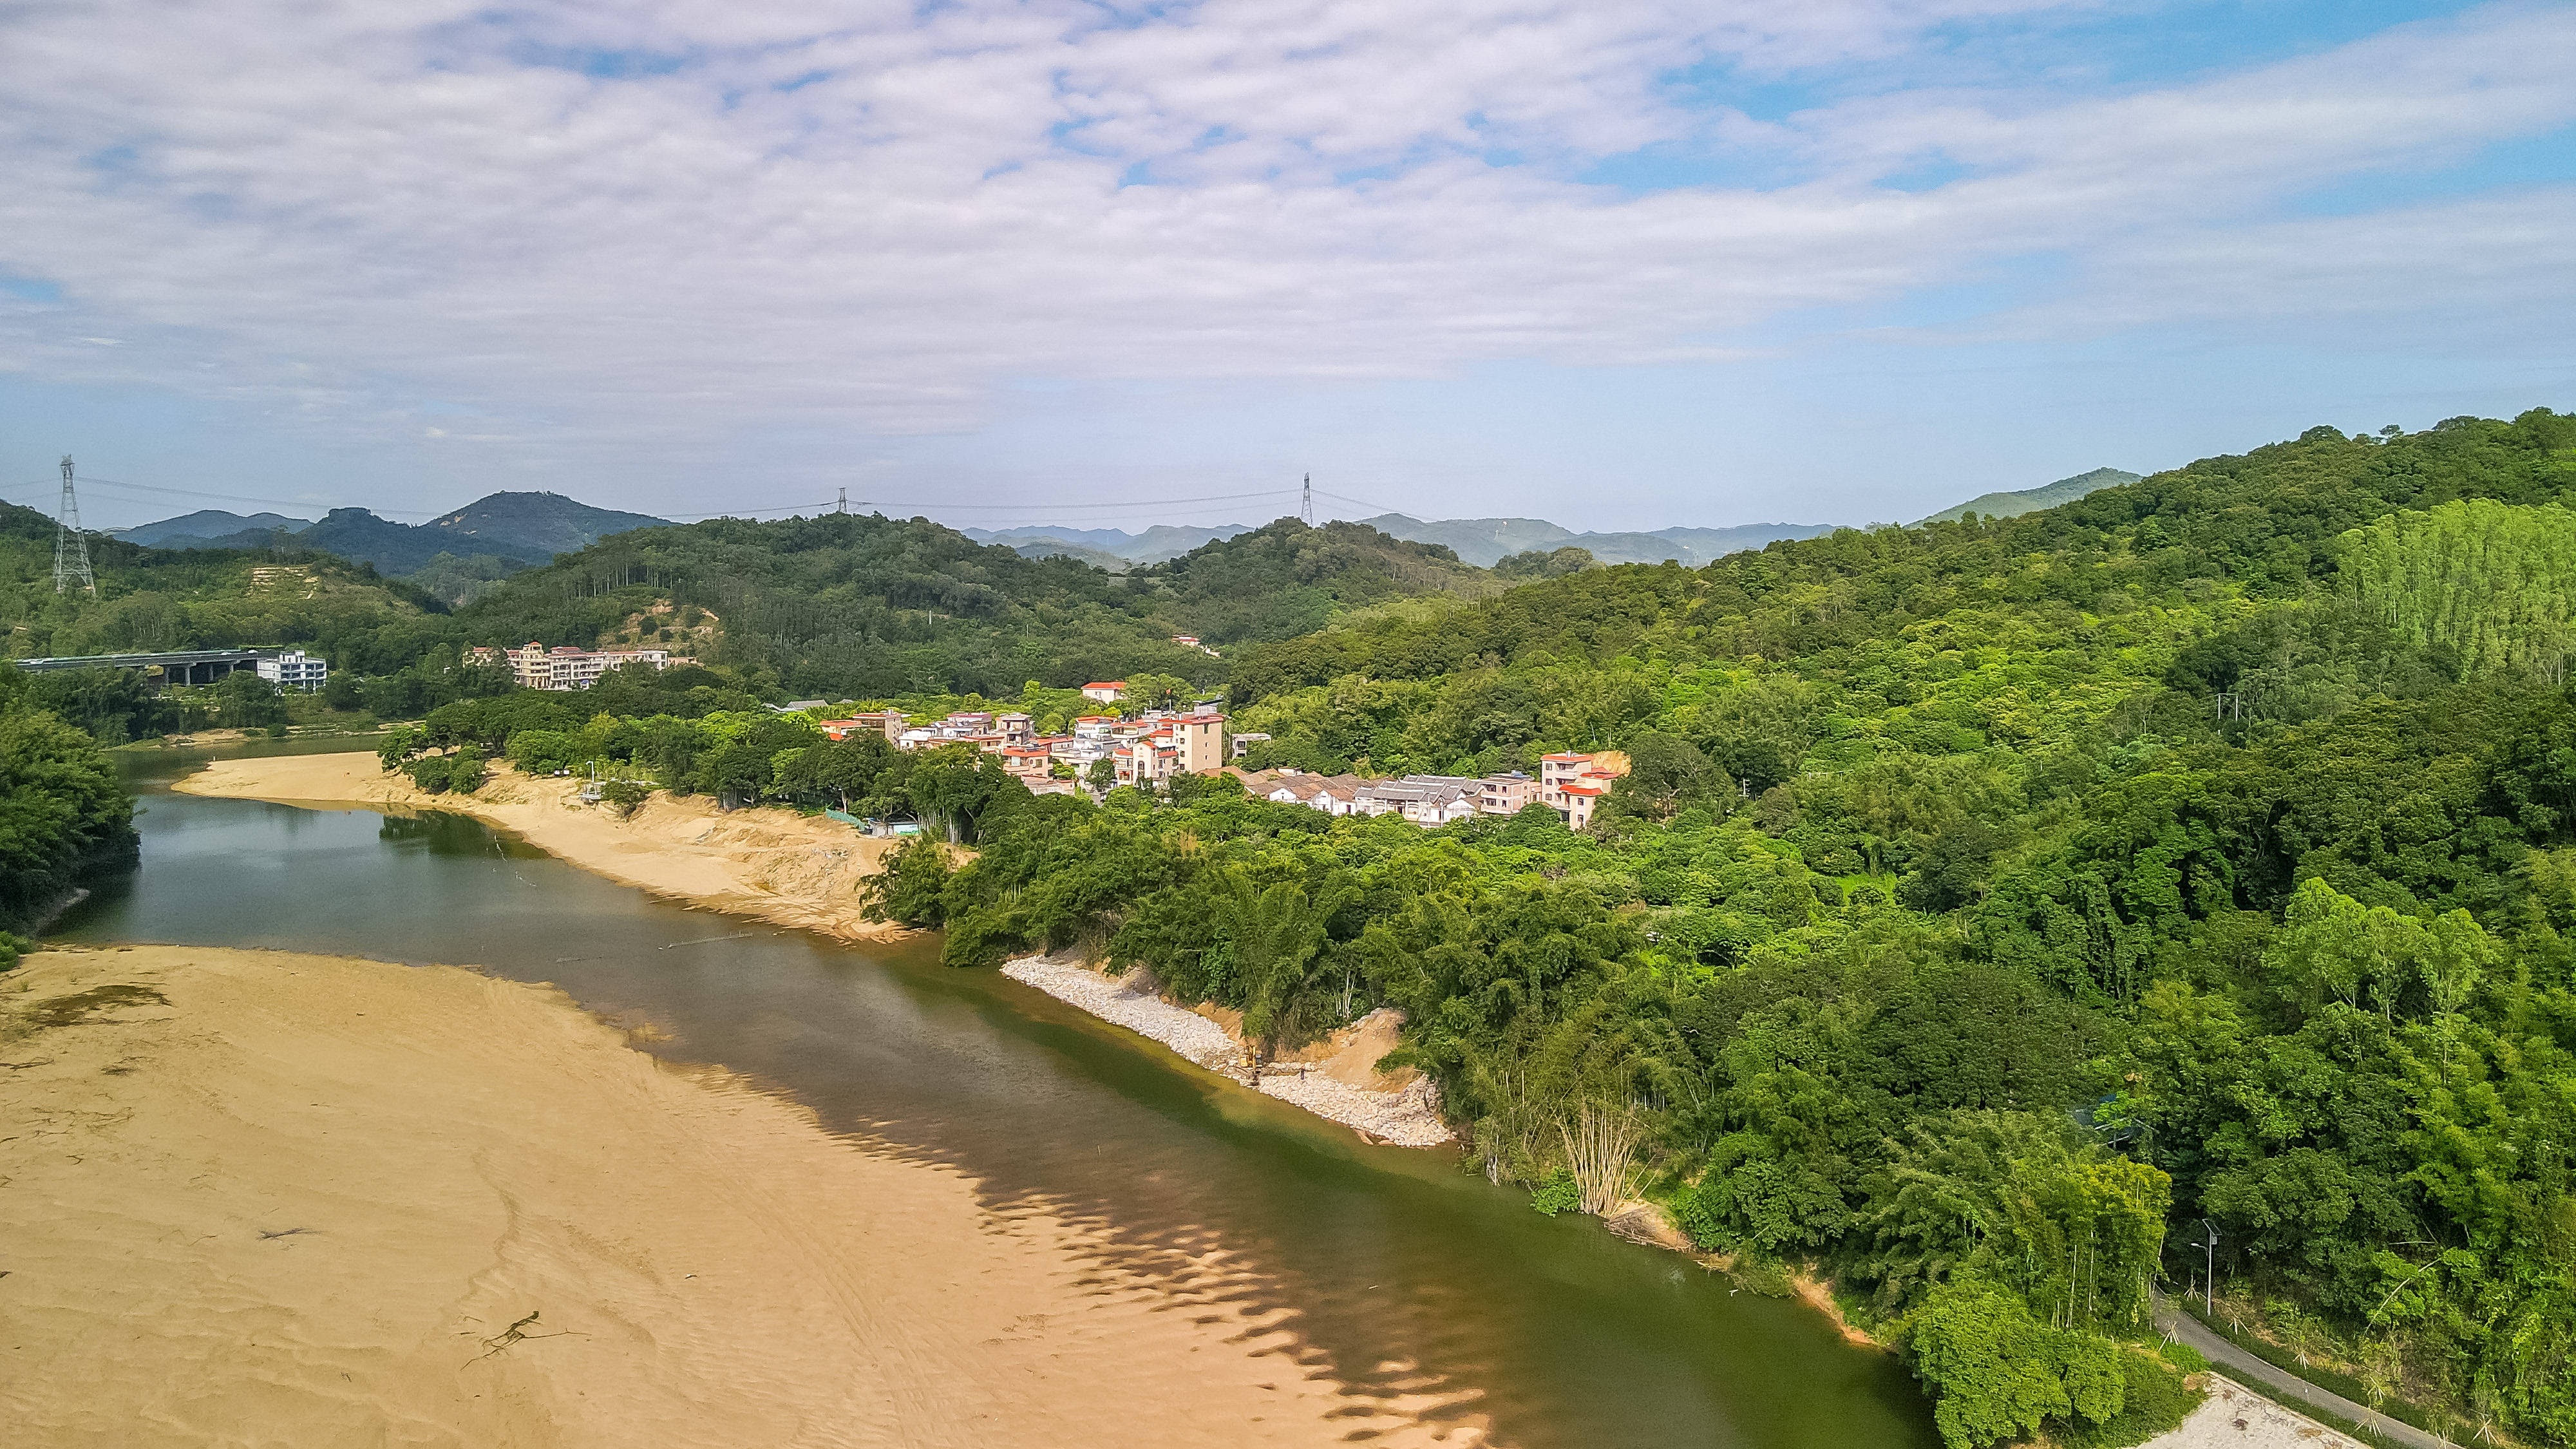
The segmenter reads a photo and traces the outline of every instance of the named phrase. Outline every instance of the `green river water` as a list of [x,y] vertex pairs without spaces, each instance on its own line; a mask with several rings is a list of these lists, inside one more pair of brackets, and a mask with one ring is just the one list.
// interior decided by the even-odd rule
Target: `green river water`
[[[75,908],[49,935],[67,940],[195,943],[473,964],[510,979],[554,982],[600,1016],[668,1035],[651,1049],[677,1060],[718,1063],[805,1104],[860,1150],[959,1167],[997,1215],[1046,1211],[1093,1230],[1105,1256],[1253,1310],[1286,1312],[1310,1365],[1360,1400],[1427,1388],[1489,1422],[1495,1442],[1532,1449],[1699,1446],[1751,1449],[1899,1449],[1937,1444],[1926,1402],[1892,1357],[1849,1348],[1809,1309],[1747,1293],[1675,1255],[1619,1241],[1591,1219],[1537,1215],[1524,1195],[1461,1170],[1455,1152],[1381,1148],[1218,1077],[992,972],[940,968],[934,942],[861,947],[680,906],[595,878],[474,820],[442,813],[406,818],[174,795],[164,787],[212,755],[161,750],[120,755],[142,802],[142,869]],[[350,747],[342,741],[225,750],[229,754]]]

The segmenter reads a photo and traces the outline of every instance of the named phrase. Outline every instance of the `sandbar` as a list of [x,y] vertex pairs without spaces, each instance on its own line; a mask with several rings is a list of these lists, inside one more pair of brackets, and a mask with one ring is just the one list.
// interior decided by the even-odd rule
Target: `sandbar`
[[711,798],[657,792],[628,819],[579,799],[581,779],[561,776],[535,777],[500,765],[475,794],[428,794],[401,774],[383,771],[373,752],[223,759],[172,784],[181,793],[260,800],[312,808],[359,808],[382,811],[448,810],[498,825],[585,870],[666,897],[851,940],[880,940],[904,934],[901,928],[863,918],[857,890],[860,879],[878,872],[897,841],[865,836],[846,824],[781,808],[721,810]]
[[0,1413],[13,1445],[769,1446],[774,1445],[1325,1445],[1367,1428],[1389,1443],[1480,1442],[1480,1426],[1341,1390],[1279,1324],[1225,1297],[1126,1274],[1040,1207],[990,1212],[962,1173],[828,1133],[805,1110],[726,1075],[665,1065],[555,992],[448,967],[200,947],[138,946],[40,951],[0,979]]

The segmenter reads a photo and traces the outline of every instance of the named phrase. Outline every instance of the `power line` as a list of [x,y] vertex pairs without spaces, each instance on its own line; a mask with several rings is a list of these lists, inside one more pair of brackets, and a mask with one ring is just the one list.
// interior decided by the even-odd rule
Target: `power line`
[[1391,506],[1324,490],[1314,490],[1329,498],[1362,507],[1370,508],[1389,513],[1402,511]]
[[1068,503],[1040,502],[1001,504],[964,504],[945,501],[911,503],[898,500],[881,502],[878,506],[935,509],[942,511],[1046,512],[1139,510],[1176,505],[1290,496],[1299,490],[1283,488],[1225,495],[1209,495],[1196,497],[1096,503]]
[[[1079,513],[1108,514],[1140,512],[1169,507],[1300,495],[1300,490],[1280,488],[1228,494],[1134,500],[1074,501],[975,504],[944,500],[862,500],[862,506],[954,513],[962,511],[1029,515]],[[359,505],[331,505],[308,499],[294,500],[85,477],[87,484],[154,495],[305,510]],[[724,517],[750,517],[754,515],[847,512],[846,489],[838,499],[807,503],[730,509],[698,514],[662,515],[669,522],[691,522]],[[367,506],[369,511],[384,517],[437,518],[457,510],[425,510]],[[1383,507],[1329,492],[1326,496],[1367,507]],[[30,483],[21,486],[34,489],[45,485]]]
[[[332,507],[309,500],[284,500],[134,483],[89,476],[85,481],[90,485],[155,494],[220,501],[306,509]],[[411,510],[375,509],[380,514],[419,517],[439,517],[444,510]],[[31,483],[20,486],[33,488],[44,485]]]

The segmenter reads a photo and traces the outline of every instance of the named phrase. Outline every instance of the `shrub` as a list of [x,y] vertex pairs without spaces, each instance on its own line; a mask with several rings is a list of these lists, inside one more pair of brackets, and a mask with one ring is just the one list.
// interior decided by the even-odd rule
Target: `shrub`
[[1580,1208],[1582,1203],[1582,1189],[1570,1168],[1559,1167],[1533,1192],[1532,1205],[1536,1211],[1551,1217]]

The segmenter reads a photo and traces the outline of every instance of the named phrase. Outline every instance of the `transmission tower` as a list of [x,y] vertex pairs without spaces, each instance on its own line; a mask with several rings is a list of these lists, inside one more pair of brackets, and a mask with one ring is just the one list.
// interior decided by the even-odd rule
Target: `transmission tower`
[[61,460],[62,490],[58,514],[58,530],[54,562],[54,583],[58,595],[77,585],[95,599],[97,591],[79,515],[74,482],[74,461],[69,455]]
[[1314,522],[1311,480],[1311,473],[1304,475],[1303,494],[1301,506],[1301,520],[1311,527]]

